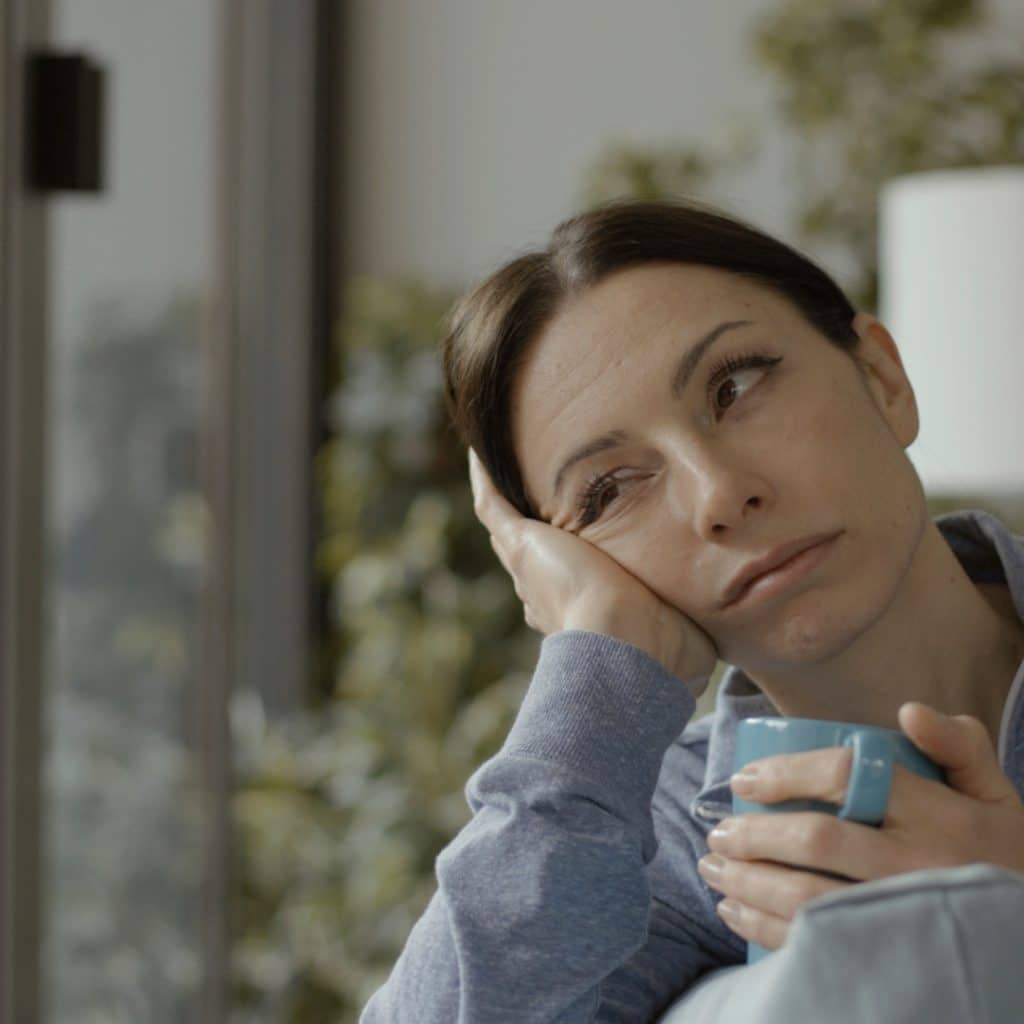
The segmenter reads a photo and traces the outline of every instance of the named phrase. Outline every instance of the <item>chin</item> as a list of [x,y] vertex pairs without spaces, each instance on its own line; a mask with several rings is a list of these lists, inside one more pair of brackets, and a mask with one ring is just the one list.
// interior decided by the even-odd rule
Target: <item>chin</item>
[[789,660],[802,663],[811,663],[831,659],[848,648],[859,631],[851,629],[848,621],[839,622],[821,611],[811,614],[799,614],[787,617],[777,640],[780,655],[788,656]]
[[826,662],[847,651],[869,623],[862,623],[852,609],[841,607],[836,600],[828,601],[820,591],[808,591],[796,601],[781,605],[733,644],[727,644],[733,657],[728,656],[723,648],[722,659],[731,664],[737,664],[751,671],[776,671],[783,665],[808,665]]

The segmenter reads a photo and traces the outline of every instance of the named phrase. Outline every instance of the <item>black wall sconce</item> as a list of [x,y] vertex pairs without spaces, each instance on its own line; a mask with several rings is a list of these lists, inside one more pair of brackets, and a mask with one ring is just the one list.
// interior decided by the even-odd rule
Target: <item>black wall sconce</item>
[[26,95],[26,173],[29,186],[38,190],[99,193],[104,187],[105,99],[106,71],[83,54],[56,54],[42,53],[29,56]]

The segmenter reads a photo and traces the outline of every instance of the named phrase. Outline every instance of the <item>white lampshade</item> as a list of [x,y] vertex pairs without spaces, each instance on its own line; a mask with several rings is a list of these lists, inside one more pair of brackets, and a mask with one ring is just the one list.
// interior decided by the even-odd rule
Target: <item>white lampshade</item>
[[962,493],[1018,496],[1024,492],[1024,320],[1024,166],[928,171],[891,180],[882,190],[880,214],[880,319],[892,332],[919,404],[920,434],[908,451],[930,497]]

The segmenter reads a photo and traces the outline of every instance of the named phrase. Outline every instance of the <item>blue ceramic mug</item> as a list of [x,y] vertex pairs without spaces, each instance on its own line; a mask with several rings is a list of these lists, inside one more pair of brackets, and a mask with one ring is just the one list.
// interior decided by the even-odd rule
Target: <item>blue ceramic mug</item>
[[[883,822],[891,788],[893,762],[921,776],[946,783],[945,771],[925,755],[899,730],[844,722],[786,717],[756,717],[742,720],[738,726],[733,771],[738,771],[748,763],[772,756],[833,747],[851,747],[853,751],[851,771],[843,806],[810,799],[791,800],[768,804],[757,803],[733,796],[733,814],[815,811],[877,827]],[[754,943],[748,943],[748,963],[756,962],[771,951]]]

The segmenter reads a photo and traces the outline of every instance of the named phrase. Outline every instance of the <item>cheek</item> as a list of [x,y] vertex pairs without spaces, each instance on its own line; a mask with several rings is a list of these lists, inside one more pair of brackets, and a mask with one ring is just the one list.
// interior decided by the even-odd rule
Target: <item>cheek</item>
[[819,450],[819,462],[825,487],[836,503],[835,508],[855,521],[863,517],[862,525],[886,532],[899,529],[910,518],[924,497],[916,473],[903,448],[866,394],[840,389],[831,408],[817,408],[809,424],[809,432]]
[[706,601],[706,582],[702,590],[700,581],[686,575],[685,567],[694,563],[696,553],[687,550],[680,540],[678,527],[664,520],[645,521],[642,527],[625,535],[592,542],[640,581],[660,599],[670,606],[700,622],[698,615],[703,595]]
[[812,493],[833,506],[835,513],[857,515],[857,510],[869,505],[877,515],[877,503],[884,497],[891,499],[905,492],[909,464],[902,449],[865,393],[851,389],[850,381],[832,378],[814,402],[793,405],[781,423],[779,448],[786,456],[783,467],[772,461],[799,492],[810,487]]

